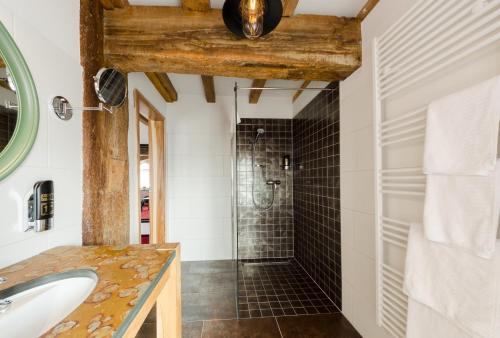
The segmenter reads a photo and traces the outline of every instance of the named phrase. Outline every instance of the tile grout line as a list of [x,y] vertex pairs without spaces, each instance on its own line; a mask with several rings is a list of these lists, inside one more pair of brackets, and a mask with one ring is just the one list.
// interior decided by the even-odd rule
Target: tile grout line
[[205,321],[202,321],[202,329],[200,334],[200,338],[203,338],[203,334],[205,325]]
[[277,320],[277,317],[274,317],[278,330],[280,334],[281,338],[284,338],[282,333],[281,329]]

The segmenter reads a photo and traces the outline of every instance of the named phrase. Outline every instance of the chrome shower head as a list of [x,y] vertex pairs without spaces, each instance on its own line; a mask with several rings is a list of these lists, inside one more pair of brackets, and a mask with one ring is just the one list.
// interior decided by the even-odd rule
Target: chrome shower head
[[259,128],[258,130],[257,128],[257,134],[255,138],[253,144],[254,142],[254,146],[256,144],[260,136],[265,133],[265,130],[263,128]]

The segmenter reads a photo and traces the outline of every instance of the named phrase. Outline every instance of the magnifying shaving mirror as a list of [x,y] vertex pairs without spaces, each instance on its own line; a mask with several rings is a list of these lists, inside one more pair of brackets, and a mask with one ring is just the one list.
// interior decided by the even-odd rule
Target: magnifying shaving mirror
[[120,107],[124,102],[127,96],[127,83],[125,74],[113,68],[101,68],[93,78],[94,80],[94,87],[96,95],[100,102],[99,107],[72,107],[68,100],[61,96],[54,97],[51,102],[51,108],[58,117],[63,120],[70,120],[75,110],[84,111],[105,111],[112,114],[114,108]]

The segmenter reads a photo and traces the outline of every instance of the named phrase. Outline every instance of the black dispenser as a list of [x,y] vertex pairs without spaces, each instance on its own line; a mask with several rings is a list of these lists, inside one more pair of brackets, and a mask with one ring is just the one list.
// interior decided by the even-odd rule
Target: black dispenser
[[49,230],[53,227],[54,205],[54,200],[53,181],[39,181],[34,184],[33,193],[29,199],[28,212],[28,217],[31,224],[30,230],[31,228],[36,232],[40,232]]

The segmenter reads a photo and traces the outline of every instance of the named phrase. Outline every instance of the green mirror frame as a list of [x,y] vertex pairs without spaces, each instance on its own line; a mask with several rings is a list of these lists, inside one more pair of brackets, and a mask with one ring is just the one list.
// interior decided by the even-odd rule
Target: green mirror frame
[[37,91],[31,74],[23,56],[13,39],[1,21],[0,22],[0,56],[8,68],[15,84],[18,103],[18,113],[16,126],[13,135],[6,147],[0,153],[0,182],[10,174],[22,163],[30,151],[36,138],[39,122],[39,105]]

